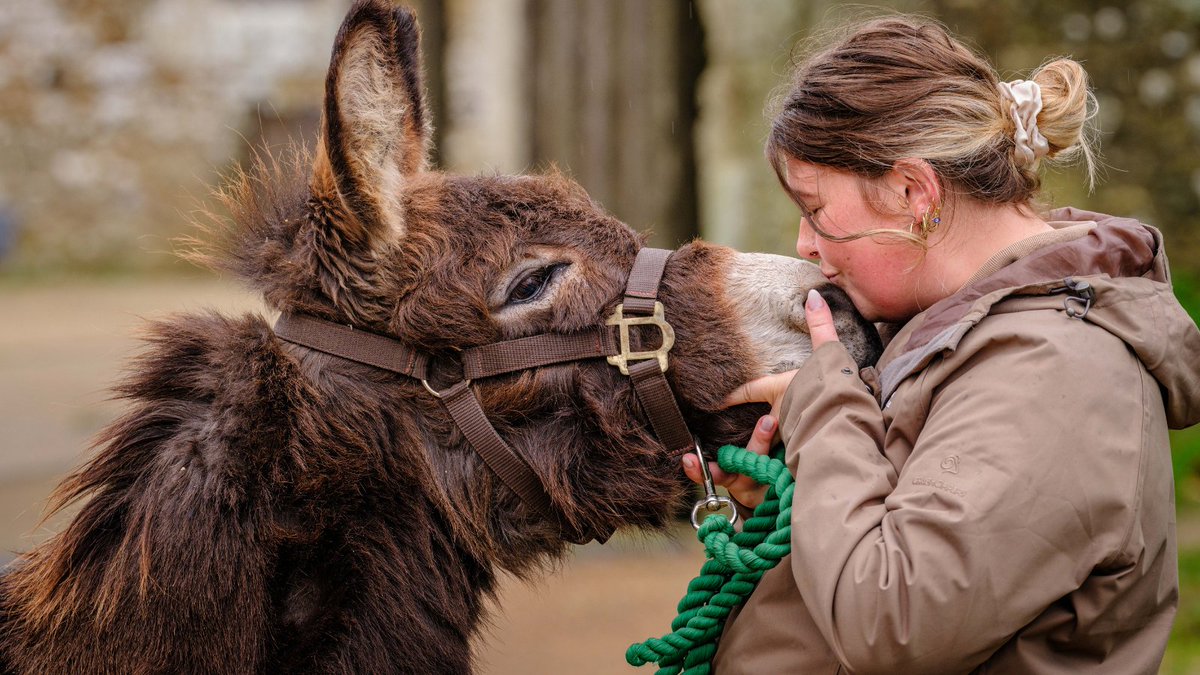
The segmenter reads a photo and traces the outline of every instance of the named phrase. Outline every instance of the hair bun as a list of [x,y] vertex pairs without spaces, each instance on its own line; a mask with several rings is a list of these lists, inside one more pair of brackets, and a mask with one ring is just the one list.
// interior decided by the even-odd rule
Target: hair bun
[[1095,116],[1096,106],[1094,97],[1089,90],[1087,74],[1080,63],[1068,58],[1059,58],[1046,63],[1034,71],[1030,77],[1041,89],[1042,109],[1038,117],[1038,128],[1050,145],[1049,157],[1053,158],[1060,153],[1077,148],[1087,148],[1086,131],[1088,124]]

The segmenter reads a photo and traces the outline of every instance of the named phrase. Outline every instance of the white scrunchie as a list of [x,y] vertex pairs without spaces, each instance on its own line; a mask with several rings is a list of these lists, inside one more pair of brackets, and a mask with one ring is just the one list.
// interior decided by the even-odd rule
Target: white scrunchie
[[1028,80],[1016,80],[1011,82],[1002,82],[998,84],[1002,99],[1009,103],[1009,111],[1015,123],[1014,139],[1016,144],[1016,160],[1019,167],[1034,167],[1039,159],[1049,154],[1049,143],[1038,130],[1036,119],[1043,107],[1040,87],[1036,82]]

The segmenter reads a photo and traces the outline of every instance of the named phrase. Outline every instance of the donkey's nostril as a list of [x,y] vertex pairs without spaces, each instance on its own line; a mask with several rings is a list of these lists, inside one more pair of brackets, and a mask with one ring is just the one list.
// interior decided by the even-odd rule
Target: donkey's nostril
[[806,296],[802,294],[798,294],[793,296],[791,303],[791,310],[787,316],[787,323],[789,328],[795,330],[806,333],[809,332],[804,305],[804,299]]

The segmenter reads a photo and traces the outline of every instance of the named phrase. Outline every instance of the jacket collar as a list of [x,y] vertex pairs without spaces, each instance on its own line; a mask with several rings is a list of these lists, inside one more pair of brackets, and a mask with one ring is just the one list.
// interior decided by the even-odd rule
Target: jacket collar
[[1165,259],[1161,252],[1161,236],[1155,229],[1128,218],[1120,218],[1069,208],[1052,211],[1047,219],[1058,221],[1095,221],[1098,225],[1081,238],[1046,246],[1002,268],[992,275],[976,280],[911,319],[887,348],[878,365],[882,401],[886,402],[900,382],[924,367],[939,353],[955,348],[963,336],[999,303],[1015,296],[1047,296],[1060,292],[1067,277],[1106,276],[1112,278],[1145,276],[1163,282],[1170,281]]

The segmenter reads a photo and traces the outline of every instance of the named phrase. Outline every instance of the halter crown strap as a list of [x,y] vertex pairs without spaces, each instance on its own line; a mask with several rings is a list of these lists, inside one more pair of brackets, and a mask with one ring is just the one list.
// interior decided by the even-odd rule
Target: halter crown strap
[[427,378],[429,360],[428,356],[410,349],[403,344],[389,337],[355,329],[350,326],[331,322],[307,315],[282,313],[277,320],[274,329],[276,335],[287,341],[319,351],[414,378],[423,380]]
[[623,304],[625,313],[636,315],[649,315],[653,313],[661,280],[668,258],[673,252],[665,249],[649,248],[641,248],[638,253],[628,279]]

